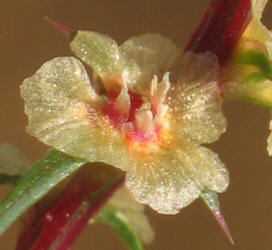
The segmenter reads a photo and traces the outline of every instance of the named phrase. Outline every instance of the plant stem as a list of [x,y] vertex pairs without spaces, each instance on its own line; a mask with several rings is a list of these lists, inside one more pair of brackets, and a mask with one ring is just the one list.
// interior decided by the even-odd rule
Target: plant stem
[[89,219],[97,213],[103,207],[106,202],[112,195],[124,182],[124,175],[122,172],[102,166],[96,166],[92,164],[87,164],[81,168],[67,185],[62,193],[41,216],[33,220],[32,224],[27,228],[25,230],[19,238],[16,250],[44,250],[48,249],[53,250],[64,250],[70,247],[83,229],[88,223]]
[[30,207],[40,200],[43,196],[47,194],[52,188],[63,180],[70,175],[81,166],[85,164],[83,160],[69,156],[57,151],[51,151],[43,158],[39,161],[23,176],[19,180],[9,194],[0,204],[0,234],[4,232],[8,227],[12,223],[24,212]]
[[199,25],[195,31],[192,35],[189,42],[186,47],[185,52],[190,50],[196,53],[211,51],[216,54],[218,58],[220,66],[222,66],[227,62],[230,57],[233,47],[235,46],[241,35],[249,23],[252,17],[251,10],[251,0],[213,0],[206,11],[202,20]]

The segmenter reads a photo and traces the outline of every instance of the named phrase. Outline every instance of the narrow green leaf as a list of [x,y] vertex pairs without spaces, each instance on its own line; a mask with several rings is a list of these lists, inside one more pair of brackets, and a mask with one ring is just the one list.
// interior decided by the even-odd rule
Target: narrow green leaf
[[4,232],[11,223],[16,219],[31,206],[39,200],[49,191],[56,185],[85,163],[83,160],[66,155],[57,151],[50,151],[44,158],[39,161],[19,180],[17,184],[10,193],[0,204],[0,234]]
[[130,225],[128,217],[122,212],[110,206],[107,206],[95,217],[94,221],[102,223],[110,227],[121,237],[128,249],[133,250],[143,250],[142,244],[140,240],[138,238],[132,227]]

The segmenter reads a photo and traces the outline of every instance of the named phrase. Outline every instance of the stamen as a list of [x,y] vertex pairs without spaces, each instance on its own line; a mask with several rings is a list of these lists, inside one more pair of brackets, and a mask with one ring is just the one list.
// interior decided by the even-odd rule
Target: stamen
[[129,114],[130,107],[131,105],[130,100],[130,96],[129,96],[127,88],[123,88],[117,98],[115,104],[116,108],[126,117],[128,118]]
[[[150,98],[153,105],[157,109],[159,109],[162,104],[164,103],[166,96],[171,84],[170,83],[169,78],[170,72],[166,72],[163,77],[162,81],[161,81],[158,83],[156,83],[156,89],[154,89],[154,93]],[[157,78],[155,75],[151,83],[151,90],[152,88],[152,84],[155,84],[155,79],[157,79]]]
[[149,102],[145,102],[136,113],[135,115],[136,125],[138,129],[144,132],[151,131],[153,127],[153,115],[151,109],[151,105]]
[[151,96],[154,96],[157,91],[158,82],[158,78],[157,75],[154,75],[152,80],[151,83],[151,88],[150,92]]
[[166,72],[163,77],[162,81],[158,84],[157,95],[159,98],[160,96],[160,102],[163,102],[164,101],[168,91],[170,87],[170,82],[169,78],[170,72]]

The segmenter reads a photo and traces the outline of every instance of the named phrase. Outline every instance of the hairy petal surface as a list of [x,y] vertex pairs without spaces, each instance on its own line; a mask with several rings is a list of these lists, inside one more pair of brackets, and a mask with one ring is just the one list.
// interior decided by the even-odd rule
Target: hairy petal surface
[[185,162],[178,158],[178,156],[169,150],[165,149],[159,149],[157,152],[155,151],[144,153],[139,152],[133,155],[130,163],[128,166],[126,178],[126,184],[136,200],[144,204],[147,204],[160,213],[167,214],[174,214],[178,213],[180,209],[188,205],[198,197],[201,191],[199,187],[195,183],[191,177],[191,175],[186,169],[187,167]]
[[[120,57],[117,43],[107,35],[101,34],[95,32],[85,31],[78,31],[76,35],[70,45],[71,50],[83,61],[89,65],[94,71],[103,81],[106,87],[110,88],[111,87],[106,85],[111,84],[112,79],[108,79],[108,76],[115,78],[121,79],[122,69],[122,61]],[[117,81],[114,82],[117,83]]]
[[114,165],[117,167],[122,166],[121,162],[124,151],[122,135],[110,126],[106,118],[99,113],[96,108],[99,104],[99,100],[91,86],[86,72],[83,66],[77,59],[70,57],[59,57],[51,60],[47,62],[32,76],[26,79],[21,87],[21,94],[25,102],[25,111],[29,118],[29,123],[27,131],[44,143],[70,155],[86,159],[89,161],[99,161]]
[[120,53],[125,64],[123,76],[125,82],[128,84],[129,88],[141,94],[149,94],[151,90],[151,86],[150,83],[154,75],[156,75],[161,79],[163,73],[171,69],[173,64],[176,60],[180,53],[180,51],[172,42],[172,41],[158,34],[151,34],[147,33],[147,34],[140,35],[132,38],[124,42],[119,48]]
[[220,160],[217,154],[207,148],[191,143],[184,142],[182,148],[177,151],[178,155],[182,158],[191,174],[194,180],[202,189],[207,188],[213,191],[218,192],[224,192],[227,188],[229,184],[229,175],[227,170],[224,165]]
[[215,56],[209,53],[195,54],[188,52],[182,56],[182,58],[178,65],[173,77],[177,79],[176,84],[172,86],[168,92],[167,105],[168,103],[171,123],[170,124],[170,132],[174,134],[178,138],[185,138],[198,144],[215,142],[226,129],[226,121],[222,112],[221,107],[222,102],[218,85],[219,75],[219,67]]

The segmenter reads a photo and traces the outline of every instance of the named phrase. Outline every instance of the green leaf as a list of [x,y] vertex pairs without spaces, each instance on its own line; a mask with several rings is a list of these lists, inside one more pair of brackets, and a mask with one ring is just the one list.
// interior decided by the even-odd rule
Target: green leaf
[[94,221],[102,223],[112,228],[122,239],[127,247],[131,250],[143,250],[143,248],[141,242],[138,238],[135,232],[131,226],[128,217],[122,211],[118,210],[111,206],[107,206],[95,217]]
[[10,193],[0,204],[0,234],[4,232],[12,222],[16,219],[31,206],[39,200],[49,191],[56,185],[76,170],[81,166],[86,163],[83,160],[66,155],[57,151],[50,151],[44,158],[39,161],[19,180],[17,184]]

